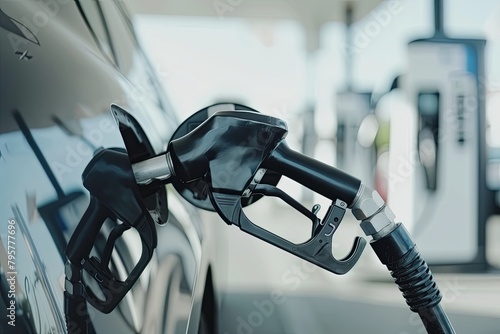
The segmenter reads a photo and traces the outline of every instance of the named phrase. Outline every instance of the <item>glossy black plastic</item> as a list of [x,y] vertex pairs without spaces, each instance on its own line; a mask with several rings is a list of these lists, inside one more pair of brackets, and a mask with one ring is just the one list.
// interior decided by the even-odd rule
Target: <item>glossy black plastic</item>
[[[240,112],[218,112],[185,136],[170,143],[169,148],[173,163],[176,178],[186,183],[202,179],[209,185],[209,194],[213,206],[226,223],[238,225],[242,230],[273,245],[337,274],[344,274],[354,266],[363,251],[366,241],[357,237],[351,251],[344,259],[338,260],[332,256],[332,238],[343,217],[346,207],[331,206],[322,224],[318,224],[314,215],[304,213],[304,208],[281,192],[273,190],[274,186],[263,187],[259,185],[249,187],[259,168],[264,167],[288,176],[300,183],[328,196],[333,200],[340,199],[352,202],[359,188],[360,181],[324,164],[288,149],[283,141],[287,131],[286,124],[281,120],[260,114],[238,111]],[[315,233],[306,243],[295,244],[254,224],[247,218],[242,209],[242,200],[247,192],[264,194],[281,197],[290,205],[304,214],[312,220],[313,226],[317,226]],[[276,153],[277,146],[282,148]]]
[[283,142],[273,151],[267,160],[263,162],[263,167],[279,172],[298,182],[312,190],[332,200],[339,199],[345,202],[350,206],[353,202],[361,185],[361,181],[342,171],[298,152],[292,150]]
[[296,244],[291,242],[252,223],[244,213],[241,206],[241,196],[236,194],[232,194],[217,192],[212,192],[211,195],[215,207],[217,211],[228,224],[234,224],[240,227],[240,229],[258,238],[327,270],[336,274],[346,274],[357,263],[364,249],[366,242],[364,238],[356,237],[352,248],[348,255],[342,259],[338,260],[332,255],[333,236],[341,222],[345,212],[345,209],[338,206],[331,205],[325,217],[312,237],[306,243]]
[[[156,155],[154,150],[145,132],[137,120],[127,111],[116,104],[111,104],[111,110],[112,114],[118,126],[122,138],[125,145],[127,154],[132,164],[136,162],[150,158]],[[140,189],[143,202],[157,224],[162,225],[167,223],[169,215],[168,204],[168,199],[166,189],[163,184],[152,183],[146,186],[141,186]]]
[[209,182],[212,189],[224,189],[234,193],[241,194],[251,181],[261,164],[282,140],[287,132],[286,122],[276,118],[252,112],[234,111],[223,111],[217,113],[185,136],[172,141],[169,146],[176,176],[181,182],[188,183],[203,178]]
[[[242,111],[259,113],[258,111],[249,107],[244,105],[227,102],[228,103],[218,103],[202,109],[193,114],[184,121],[175,131],[170,140],[173,141],[186,135],[204,122],[217,111]],[[172,183],[178,192],[190,203],[204,210],[215,211],[209,197],[209,186],[203,178],[192,182],[187,183],[183,183],[175,179],[172,180]],[[260,184],[266,184],[276,186],[281,178],[281,174],[273,171],[267,170],[262,179]],[[255,193],[250,196],[242,199],[242,206],[244,207],[254,203],[263,196]]]
[[418,313],[426,329],[429,334],[454,334],[455,332],[445,313],[439,304],[442,298],[440,291],[425,260],[421,257],[420,253],[408,232],[402,224],[398,224],[396,228],[388,234],[382,238],[371,242],[372,247],[383,264],[386,265],[412,311]]
[[[71,264],[86,270],[99,285],[106,299],[102,301],[84,281],[85,290],[85,297],[90,304],[102,312],[107,313],[112,311],[131,288],[151,259],[157,240],[155,225],[142,200],[140,191],[135,180],[127,153],[105,148],[96,154],[83,173],[82,177],[85,188],[89,190],[91,197],[90,204],[72,236],[66,250],[66,255]],[[100,230],[106,219],[116,219],[120,219],[126,226],[135,228],[141,237],[142,249],[142,254],[140,259],[125,281],[122,281],[113,274],[108,266],[107,260],[89,256]],[[114,243],[113,232],[111,232],[106,247],[108,250]],[[110,257],[104,254],[104,258]],[[120,224],[116,228],[120,228]]]

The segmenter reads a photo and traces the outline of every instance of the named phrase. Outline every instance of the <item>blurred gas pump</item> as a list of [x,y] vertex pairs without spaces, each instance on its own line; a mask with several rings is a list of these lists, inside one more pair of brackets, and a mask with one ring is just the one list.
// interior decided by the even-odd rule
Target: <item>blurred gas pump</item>
[[353,11],[353,3],[345,3],[345,19],[346,27],[345,31],[346,49],[345,65],[346,75],[345,89],[336,93],[336,117],[337,121],[336,142],[336,164],[339,169],[347,171],[353,175],[365,181],[369,186],[374,187],[374,167],[376,163],[376,156],[374,144],[378,129],[378,124],[372,109],[371,100],[372,96],[371,92],[364,92],[356,90],[353,83],[353,71],[354,53],[350,50],[352,37]]
[[348,171],[355,176],[366,181],[370,186],[374,187],[374,173],[375,157],[374,142],[378,127],[376,118],[371,109],[371,94],[351,91],[346,91],[337,93],[337,117],[336,150],[337,154],[336,161],[339,169]]
[[397,136],[391,135],[391,150],[389,178],[389,201],[397,214],[407,212],[411,232],[429,263],[435,265],[454,266],[452,270],[485,270],[487,266],[485,251],[485,226],[487,218],[494,210],[492,192],[486,188],[485,95],[480,79],[484,77],[484,55],[485,41],[480,39],[469,39],[449,38],[444,35],[442,27],[442,1],[436,1],[436,33],[433,37],[410,42],[408,48],[408,72],[401,82],[411,108],[391,119],[391,128],[398,132]]
[[486,176],[487,180],[487,185],[490,190],[494,191],[494,197],[496,209],[496,214],[500,214],[500,147],[492,148],[490,147],[488,150],[488,160]]

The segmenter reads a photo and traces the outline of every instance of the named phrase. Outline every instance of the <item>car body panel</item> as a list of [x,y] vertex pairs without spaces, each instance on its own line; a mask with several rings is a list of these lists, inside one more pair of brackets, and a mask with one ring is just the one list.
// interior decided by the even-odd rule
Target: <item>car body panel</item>
[[[62,1],[49,2],[35,1],[1,2],[0,70],[0,182],[2,189],[0,203],[1,268],[2,294],[1,302],[9,303],[3,288],[8,288],[6,256],[8,222],[13,219],[16,225],[17,321],[20,332],[59,333],[64,324],[63,301],[64,269],[63,246],[80,220],[89,202],[89,196],[82,184],[81,174],[97,149],[125,146],[109,110],[111,103],[117,103],[125,109],[139,122],[156,154],[164,151],[171,135],[178,124],[167,100],[160,90],[150,65],[137,44],[132,30],[127,31],[129,43],[121,46],[117,43],[111,58],[98,39],[78,2]],[[216,229],[203,227],[198,213],[169,186],[168,191],[170,214],[168,225],[157,228],[159,240],[153,259],[134,287],[115,310],[107,315],[90,308],[89,312],[97,332],[144,333],[197,333],[206,275],[216,256]],[[126,234],[120,242],[122,250],[113,255],[113,263],[118,273],[124,277],[141,252],[137,247],[137,236]],[[130,29],[130,21],[119,2],[102,0],[101,5],[108,25],[119,20],[123,29]],[[110,41],[117,41],[124,34],[114,25],[110,32]],[[22,132],[15,112],[29,130]]]

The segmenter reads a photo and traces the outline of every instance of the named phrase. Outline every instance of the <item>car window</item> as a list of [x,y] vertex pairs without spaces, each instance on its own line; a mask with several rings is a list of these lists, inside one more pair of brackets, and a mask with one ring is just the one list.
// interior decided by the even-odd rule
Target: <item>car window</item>
[[154,103],[159,106],[164,110],[168,112],[169,104],[165,97],[162,89],[147,59],[140,48],[135,35],[130,21],[127,15],[124,2],[119,1],[107,0],[99,2],[103,11],[110,35],[116,58],[118,67],[121,72],[133,85],[136,90],[136,99],[144,100],[146,99]]
[[131,100],[147,113],[148,118],[158,129],[163,142],[166,144],[170,138],[178,123],[170,104],[166,98],[153,70],[144,54],[140,48],[125,9],[123,2],[109,0],[99,2],[102,9],[114,49],[117,61],[117,66],[120,71],[128,80],[131,84],[131,92],[130,96]]
[[98,1],[90,0],[85,0],[83,1],[79,1],[79,5],[81,8],[96,40],[102,52],[108,57],[110,61],[114,62],[116,61],[114,53],[113,46],[110,40],[109,33],[103,20],[103,16],[102,9]]
[[137,45],[134,37],[126,22],[114,1],[107,0],[105,1],[101,1],[100,3],[110,35],[113,44],[118,66],[122,72],[126,75],[133,69],[134,63],[134,58],[137,52]]

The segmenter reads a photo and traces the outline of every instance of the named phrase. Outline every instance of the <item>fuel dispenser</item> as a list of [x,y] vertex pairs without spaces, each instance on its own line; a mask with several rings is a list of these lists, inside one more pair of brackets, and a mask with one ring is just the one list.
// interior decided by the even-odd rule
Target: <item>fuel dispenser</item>
[[485,227],[487,218],[494,211],[492,192],[486,188],[485,94],[482,82],[484,75],[484,58],[485,40],[449,38],[442,31],[442,1],[436,1],[436,33],[433,37],[410,42],[408,48],[408,71],[402,82],[410,107],[391,118],[391,132],[399,134],[391,137],[391,152],[389,172],[389,202],[396,212],[405,215],[411,232],[429,263],[434,265],[453,266],[453,270],[482,271],[488,267],[485,252]]
[[376,152],[373,144],[377,130],[373,125],[375,117],[372,106],[372,93],[367,91],[359,91],[354,88],[353,77],[354,52],[351,50],[353,37],[352,27],[353,21],[353,7],[351,3],[346,3],[345,10],[345,19],[346,25],[345,30],[346,52],[349,56],[344,57],[345,61],[345,89],[341,90],[336,93],[336,141],[335,145],[336,159],[336,165],[339,169],[349,171],[352,175],[361,179],[371,186],[374,186],[374,168],[376,161]]
[[370,116],[374,117],[371,106],[371,93],[365,92],[357,92],[349,91],[339,92],[336,96],[337,102],[336,106],[337,116],[336,147],[336,164],[339,169],[344,170],[348,170],[353,175],[368,182],[373,187],[373,167],[375,164],[375,153],[373,145],[374,136],[371,141],[364,138],[371,132],[362,124],[369,123],[365,120],[371,120]]

